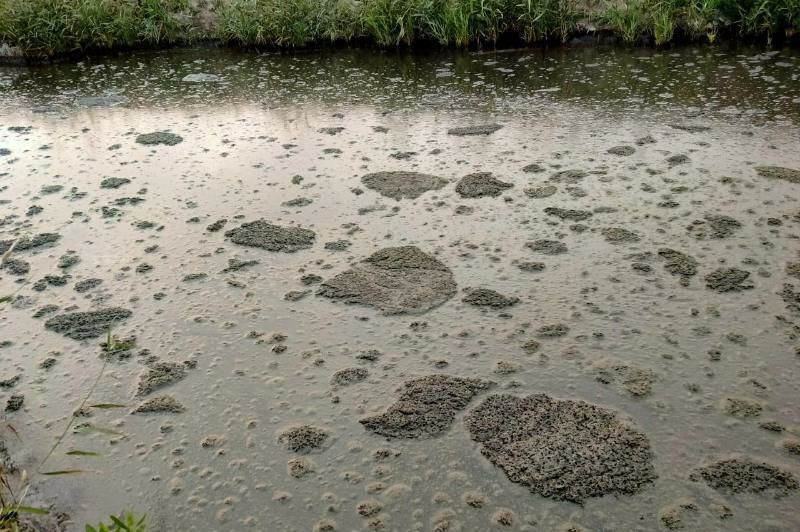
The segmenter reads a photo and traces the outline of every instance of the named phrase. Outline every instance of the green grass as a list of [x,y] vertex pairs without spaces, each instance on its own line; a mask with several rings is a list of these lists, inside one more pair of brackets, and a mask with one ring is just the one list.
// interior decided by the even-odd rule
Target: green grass
[[511,45],[551,41],[566,41],[577,33],[579,20],[617,35],[626,43],[663,45],[677,40],[714,41],[719,34],[767,43],[795,35],[800,26],[800,0],[213,0],[213,24],[209,31],[196,22],[188,0],[0,0],[0,41],[19,47],[29,57],[47,57],[74,52],[131,47],[161,47],[173,44],[186,44],[198,39],[215,39],[233,45],[290,48],[359,41],[389,47],[429,44],[460,47],[494,45],[500,40]]
[[51,56],[78,51],[135,46],[161,46],[181,41],[191,35],[192,31],[182,15],[188,10],[188,0],[3,0],[0,4],[0,40],[19,47],[29,56]]
[[85,532],[146,532],[145,516],[139,517],[130,512],[126,512],[121,517],[109,516],[110,524],[105,523],[101,523],[96,527],[90,525],[86,525]]

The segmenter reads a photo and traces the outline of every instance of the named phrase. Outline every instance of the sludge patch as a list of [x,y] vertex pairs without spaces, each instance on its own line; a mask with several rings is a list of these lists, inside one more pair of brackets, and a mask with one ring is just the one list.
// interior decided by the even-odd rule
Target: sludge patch
[[437,176],[417,172],[395,171],[385,171],[363,175],[362,182],[366,188],[376,191],[382,195],[397,200],[406,199],[414,199],[431,190],[439,190],[447,184],[447,180]]
[[425,253],[415,246],[384,248],[353,267],[324,282],[317,294],[328,298],[341,300],[349,304],[361,304],[374,307],[386,314],[421,314],[444,303],[455,294],[457,286],[450,269],[434,257]]
[[231,239],[236,244],[251,247],[256,247],[268,250],[291,253],[313,246],[316,236],[313,231],[298,227],[285,227],[271,224],[262,219],[246,223],[235,229],[226,232],[225,236]]
[[448,135],[459,136],[468,136],[489,135],[501,129],[504,126],[497,124],[486,124],[484,125],[467,126],[451,128],[447,131]]
[[361,419],[360,423],[368,430],[390,438],[415,438],[436,436],[448,430],[455,418],[456,414],[467,406],[474,396],[495,384],[490,381],[441,375],[429,375],[404,382],[399,399],[382,414]]
[[287,450],[302,454],[307,454],[312,452],[321,450],[329,439],[330,435],[327,431],[310,425],[302,425],[285,429],[278,435],[278,440]]
[[123,308],[113,307],[108,309],[86,312],[76,312],[64,314],[51,318],[45,322],[45,329],[53,331],[75,340],[81,340],[99,337],[107,333],[112,326],[126,319],[132,315],[131,311]]
[[532,492],[557,500],[564,500],[581,503],[585,498],[617,493],[626,494],[636,493],[657,478],[652,462],[653,456],[647,436],[621,422],[614,412],[582,401],[558,400],[543,394],[535,394],[522,398],[505,394],[491,396],[466,415],[466,424],[473,440],[482,443],[481,453],[502,470],[511,481],[526,486]]
[[513,184],[499,180],[493,176],[492,172],[479,172],[466,175],[456,184],[456,192],[463,198],[478,198],[486,196],[493,197],[497,197],[505,190],[514,186]]
[[749,458],[734,458],[722,460],[696,469],[690,474],[690,481],[703,481],[711,488],[720,492],[733,494],[770,492],[777,498],[788,495],[789,491],[797,490],[800,485],[792,474],[779,468],[764,462],[757,462]]
[[800,183],[800,170],[799,170],[776,166],[760,166],[755,168],[757,174],[761,177],[771,178],[783,180],[796,184]]

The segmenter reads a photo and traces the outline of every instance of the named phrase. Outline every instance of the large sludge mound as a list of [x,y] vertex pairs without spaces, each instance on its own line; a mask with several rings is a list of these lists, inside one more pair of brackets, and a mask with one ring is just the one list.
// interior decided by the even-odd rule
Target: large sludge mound
[[383,248],[360,263],[324,282],[317,294],[351,304],[362,304],[378,308],[385,314],[420,314],[440,305],[452,297],[456,292],[456,283],[450,269],[434,257],[425,253],[415,246]]
[[481,404],[466,415],[466,425],[473,439],[483,444],[481,451],[491,462],[502,469],[511,481],[528,487],[530,491],[553,499],[580,502],[587,498],[616,493],[632,494],[638,491],[657,477],[652,463],[653,457],[648,440],[645,435],[620,421],[614,412],[586,402],[554,399],[544,394],[535,394],[523,398],[505,394],[490,396]]

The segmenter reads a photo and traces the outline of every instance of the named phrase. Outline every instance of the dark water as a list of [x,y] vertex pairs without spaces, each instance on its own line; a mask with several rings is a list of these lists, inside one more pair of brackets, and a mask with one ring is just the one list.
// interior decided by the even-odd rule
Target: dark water
[[[0,271],[0,294],[16,293],[0,310],[2,339],[0,380],[21,376],[14,389],[0,389],[3,398],[24,393],[24,408],[6,416],[21,436],[3,435],[12,457],[32,477],[31,500],[70,514],[74,529],[126,508],[147,514],[153,530],[311,530],[324,519],[340,530],[622,530],[659,530],[676,514],[687,530],[794,530],[800,526],[797,491],[779,499],[769,494],[725,494],[688,478],[694,468],[726,457],[747,455],[800,477],[800,459],[784,445],[800,439],[796,312],[780,294],[797,280],[800,183],[758,175],[756,165],[800,169],[800,55],[795,51],[688,49],[657,51],[589,48],[416,56],[372,51],[266,56],[209,49],[140,54],[0,73],[0,210],[0,241],[52,231],[62,236],[54,246],[10,253],[31,265],[28,275]],[[615,411],[649,438],[657,479],[634,494],[589,498],[583,505],[544,498],[511,481],[482,455],[458,416],[444,436],[419,440],[387,439],[365,430],[358,420],[392,404],[396,388],[410,378],[437,373],[496,381],[496,392],[589,401]],[[300,281],[305,273],[330,278],[383,247],[416,245],[452,269],[459,293],[422,316],[384,316],[374,309],[331,302]],[[86,469],[91,473],[51,477],[33,474],[103,368],[101,338],[75,341],[43,327],[48,317],[32,317],[47,304],[62,311],[125,307],[134,313],[112,333],[137,340],[128,357],[111,358],[89,403],[127,404],[125,409],[95,409],[86,421],[121,434],[70,433],[41,470]],[[168,362],[192,361],[184,379],[157,392],[174,396],[187,409],[181,414],[131,415],[138,380],[153,357]],[[315,231],[315,245],[291,254],[237,246],[223,232],[258,218]],[[391,170],[425,172],[448,180],[443,188],[397,202],[363,186],[362,175]],[[277,441],[283,428],[305,422],[330,432],[327,448],[308,457],[312,471],[298,480],[287,473],[287,461],[297,457]],[[512,185],[496,197],[461,198],[454,184],[472,172],[489,172]],[[637,397],[627,385],[599,380],[604,367],[630,367],[652,376],[652,392]],[[461,301],[469,287],[489,288],[521,300],[505,310],[482,310]],[[722,293],[707,287],[705,277],[720,267],[747,270],[752,288]],[[677,249],[695,259],[698,272],[685,284],[665,270],[660,248]],[[168,130],[184,139],[175,146],[138,144],[138,134]],[[447,129],[489,123],[504,126],[490,136],[448,136]],[[367,368],[367,379],[342,388],[330,384],[336,370]],[[562,241],[566,254],[537,255],[524,244],[541,239]],[[753,418],[729,415],[727,399],[743,399],[762,408]],[[593,215],[579,223],[546,214],[549,207],[587,211]],[[716,237],[707,216],[723,215],[739,223]],[[536,330],[555,323],[569,326],[565,337],[538,339]],[[639,239],[613,244],[603,234],[611,227],[632,231]],[[67,274],[66,284],[37,291],[34,284],[45,276]],[[364,501],[378,501],[383,510],[365,519],[355,509]],[[232,258],[259,262],[238,272],[221,272]],[[586,171],[574,184],[552,180],[562,170]],[[57,264],[70,250],[81,260],[65,273]],[[555,184],[554,195],[536,199],[525,190]],[[99,186],[107,176],[131,180],[115,190]],[[373,453],[385,447],[400,453],[378,463]],[[103,282],[84,293],[73,288],[88,278]],[[481,509],[463,502],[475,492],[487,500]],[[356,357],[371,348],[383,353],[374,363]],[[538,273],[518,268],[526,260],[545,263]],[[220,233],[205,229],[221,217],[230,220]],[[778,434],[758,426],[775,420],[786,429]],[[75,449],[98,452],[100,457],[67,456]],[[513,512],[512,525],[496,523],[502,511]],[[345,250],[328,249],[324,243],[349,240]],[[535,354],[521,347],[535,338],[542,346]],[[634,148],[627,156],[607,152],[620,145]],[[286,293],[312,290],[295,302]]]

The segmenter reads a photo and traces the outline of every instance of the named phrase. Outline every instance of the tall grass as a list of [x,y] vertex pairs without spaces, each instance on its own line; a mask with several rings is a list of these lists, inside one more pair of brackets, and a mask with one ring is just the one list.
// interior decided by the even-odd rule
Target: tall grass
[[792,37],[800,26],[800,0],[215,0],[212,29],[207,33],[194,25],[189,0],[0,0],[0,41],[17,46],[30,56],[50,56],[76,51],[133,46],[160,46],[173,43],[186,43],[199,36],[239,45],[294,47],[364,40],[386,47],[427,43],[459,47],[491,45],[499,41],[529,43],[551,40],[566,41],[577,33],[579,21],[616,34],[625,42],[666,44],[676,39],[714,41],[719,34],[768,42],[776,38]]
[[1,0],[0,5],[0,40],[19,47],[29,56],[50,56],[83,50],[112,48],[139,45],[160,45],[178,42],[191,33],[191,27],[179,16],[188,9],[188,0]]

